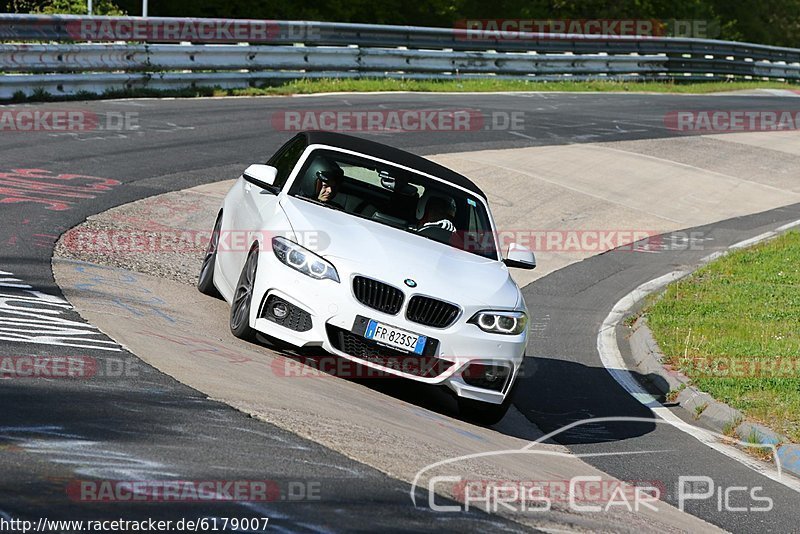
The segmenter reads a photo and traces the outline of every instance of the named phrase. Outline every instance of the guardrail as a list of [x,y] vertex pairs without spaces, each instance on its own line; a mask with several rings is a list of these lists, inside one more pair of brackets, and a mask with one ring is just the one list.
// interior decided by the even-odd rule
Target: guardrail
[[17,91],[30,94],[38,89],[58,95],[142,87],[162,89],[196,86],[247,87],[279,79],[324,77],[389,77],[443,79],[483,77],[536,80],[579,79],[655,79],[710,80],[738,78],[800,81],[800,50],[744,43],[684,38],[525,33],[495,35],[460,29],[291,21],[18,15],[0,15],[0,98],[10,98]]

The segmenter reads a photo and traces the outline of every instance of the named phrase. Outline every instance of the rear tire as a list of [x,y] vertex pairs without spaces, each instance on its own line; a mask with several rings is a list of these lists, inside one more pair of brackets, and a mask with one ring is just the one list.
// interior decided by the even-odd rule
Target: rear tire
[[208,244],[197,282],[197,289],[202,293],[217,298],[222,298],[213,281],[215,268],[216,255],[218,246],[222,220],[220,214],[217,219],[210,239]]
[[258,251],[256,247],[250,251],[240,276],[232,300],[230,318],[230,328],[233,335],[238,338],[250,341],[255,340],[256,331],[249,326],[249,319],[258,261]]

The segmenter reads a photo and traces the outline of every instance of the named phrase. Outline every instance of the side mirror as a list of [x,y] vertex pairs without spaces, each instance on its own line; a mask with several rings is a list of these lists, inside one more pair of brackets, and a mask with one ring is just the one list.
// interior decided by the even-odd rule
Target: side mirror
[[509,246],[507,257],[504,262],[508,267],[532,270],[536,267],[536,260],[533,252],[524,246],[518,245],[512,242]]
[[277,174],[277,169],[271,166],[260,164],[252,164],[243,172],[243,177],[245,180],[265,189],[274,190],[273,184],[274,184]]

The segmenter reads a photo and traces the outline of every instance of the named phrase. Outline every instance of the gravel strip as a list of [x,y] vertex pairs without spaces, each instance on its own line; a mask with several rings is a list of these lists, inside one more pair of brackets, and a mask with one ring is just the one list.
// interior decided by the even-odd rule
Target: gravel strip
[[54,256],[120,268],[192,285],[196,283],[198,274],[221,198],[202,192],[203,187],[183,191],[173,192],[141,200],[115,208],[89,218],[83,223],[66,232],[56,245]]

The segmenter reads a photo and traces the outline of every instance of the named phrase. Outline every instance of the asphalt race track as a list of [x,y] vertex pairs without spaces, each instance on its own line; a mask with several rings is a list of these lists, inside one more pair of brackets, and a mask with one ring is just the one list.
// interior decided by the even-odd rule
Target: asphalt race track
[[[122,347],[90,326],[66,304],[53,278],[51,259],[57,237],[90,216],[139,199],[234,177],[248,164],[265,160],[291,133],[273,128],[273,114],[292,110],[473,109],[485,114],[524,112],[524,131],[483,128],[465,132],[361,133],[423,155],[496,149],[665,138],[678,135],[665,127],[664,116],[677,109],[800,109],[800,100],[782,97],[589,94],[454,95],[399,94],[248,99],[140,100],[10,106],[0,109],[81,110],[103,116],[133,113],[138,130],[3,132],[0,136],[0,355],[124,357],[141,369],[137,376],[80,380],[32,379],[2,380],[0,388],[0,518],[50,519],[270,517],[270,526],[290,531],[388,530],[507,531],[527,530],[520,524],[483,513],[438,514],[409,502],[409,484],[283,429],[252,419],[139,362]],[[702,249],[639,254],[614,250],[565,267],[531,283],[524,290],[533,324],[548,325],[531,335],[525,374],[516,391],[515,408],[545,433],[586,418],[654,415],[626,393],[603,367],[597,352],[597,329],[616,302],[635,287],[672,270],[693,265],[708,254],[800,218],[800,204],[693,228],[709,239]],[[708,476],[721,488],[758,487],[773,500],[774,508],[765,513],[724,511],[716,498],[688,504],[686,511],[723,529],[738,532],[794,531],[800,519],[800,499],[795,491],[761,475],[668,425],[651,423],[613,423],[581,426],[556,436],[554,440],[604,472],[626,481],[660,481],[666,489],[665,500],[677,507],[677,476]],[[282,497],[267,503],[177,504],[82,502],[69,490],[77,479],[126,479],[133,480],[168,478],[180,480],[276,480]],[[319,482],[320,499],[311,501],[286,493],[290,480]],[[54,332],[40,317],[55,318],[68,332]],[[675,407],[673,413],[693,424],[690,415]],[[743,509],[753,504],[749,499],[732,503]],[[34,314],[20,319],[22,308]]]

